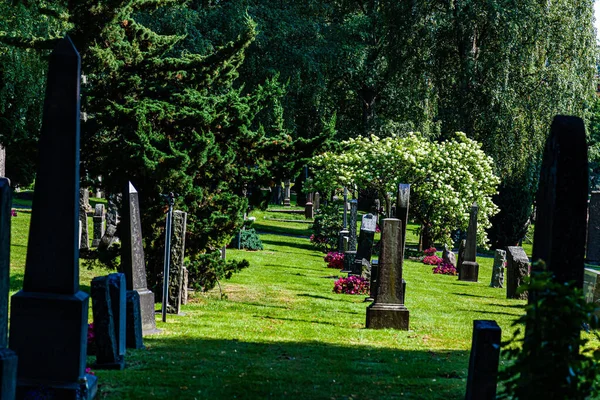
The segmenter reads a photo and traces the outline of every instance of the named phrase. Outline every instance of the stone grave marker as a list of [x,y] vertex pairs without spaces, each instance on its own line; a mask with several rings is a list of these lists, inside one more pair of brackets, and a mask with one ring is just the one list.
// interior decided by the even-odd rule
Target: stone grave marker
[[147,288],[146,269],[142,239],[140,213],[138,193],[134,186],[129,182],[123,193],[122,205],[123,209],[121,221],[121,270],[126,276],[126,280],[127,290],[134,290],[138,292],[140,300],[140,309],[142,321],[142,329],[144,335],[152,334],[160,332],[156,327],[154,300],[154,293]]
[[377,292],[374,303],[367,307],[366,320],[366,327],[376,329],[392,328],[403,330],[409,330],[409,311],[403,303],[404,293],[402,276],[403,258],[403,242],[401,220],[394,218],[388,218],[383,220],[383,236],[379,261],[377,285]]
[[350,201],[350,209],[349,232],[349,251],[356,251],[357,245],[357,219],[358,203],[356,199]]
[[124,357],[126,350],[126,276],[122,273],[111,273],[108,276],[109,294],[110,293],[112,309],[115,325],[118,348],[118,354]]
[[492,400],[496,399],[496,392],[498,373],[498,368],[500,353],[501,333],[501,329],[495,321],[491,320],[473,320],[473,329],[472,346],[470,356],[467,383],[466,400]]
[[6,151],[4,146],[0,145],[0,177],[5,177],[6,175],[5,169],[6,161]]
[[106,228],[104,234],[101,239],[98,247],[105,249],[109,247],[119,239],[116,236],[117,224],[119,220],[118,214],[118,210],[117,206],[115,202],[117,199],[115,195],[111,195],[108,199],[107,206],[106,219]]
[[499,288],[504,288],[504,270],[506,262],[506,250],[496,249],[495,253],[491,280],[490,287]]
[[455,268],[457,263],[455,254],[453,253],[451,249],[444,245],[444,249],[442,255],[443,262],[453,265]]
[[[585,268],[584,273],[584,283],[583,287],[584,295],[586,302],[590,303],[594,303],[598,307],[600,307],[600,278],[599,280],[600,271],[593,269],[589,268]],[[596,312],[597,315],[600,315],[600,308],[598,308]]]
[[319,210],[320,208],[320,194],[319,192],[315,192],[314,197],[314,203],[313,201],[314,210]]
[[477,237],[477,224],[478,204],[473,203],[470,214],[469,225],[467,231],[467,236],[464,255],[459,271],[459,280],[477,282],[478,279],[479,265],[476,261]]
[[588,264],[600,265],[600,191],[592,191],[589,202],[588,220],[587,229],[586,261]]
[[1,177],[0,180],[0,399],[14,399],[16,394],[17,368],[18,360],[15,352],[7,348],[8,342],[8,297],[10,289],[10,255],[11,233],[11,220],[12,194],[9,179]]
[[96,204],[93,219],[93,236],[92,247],[98,247],[100,243],[101,239],[104,235],[104,229],[105,231],[104,225],[105,221],[104,208],[104,204],[98,203],[100,204]]
[[[116,293],[116,296],[111,296],[111,289],[109,281],[116,278],[109,275],[97,277],[92,280],[91,285],[92,306],[94,319],[94,327],[96,350],[96,359],[95,368],[100,369],[124,369],[125,338],[125,323],[121,324],[120,317],[125,317],[125,293],[123,285],[123,293]],[[125,278],[123,274],[114,274],[119,276],[125,286]],[[112,304],[114,299],[117,304]]]
[[186,305],[188,302],[188,291],[189,277],[188,272],[186,267],[182,267],[182,276],[181,297],[181,304]]
[[314,217],[314,208],[312,200],[312,193],[309,193],[307,197],[307,201],[305,205],[305,218],[308,219],[313,219]]
[[460,242],[458,250],[457,269],[460,278],[460,268],[464,259],[464,257],[466,246],[466,240],[464,239],[460,241]]
[[284,182],[284,198],[283,203],[284,207],[288,207],[291,206],[291,199],[290,180],[288,179],[287,178]]
[[89,295],[79,289],[79,250],[78,246],[79,204],[80,193],[79,188],[79,106],[80,56],[68,36],[58,42],[50,57],[41,133],[39,143],[39,157],[33,201],[23,289],[12,296],[11,307],[9,347],[19,355],[18,368],[17,397],[21,397],[28,391],[44,388],[53,399],[92,399],[97,391],[97,377],[85,373],[86,365]]
[[372,214],[367,214],[362,217],[358,247],[355,260],[352,266],[352,275],[361,275],[363,272],[363,259],[370,263],[372,254],[377,223],[376,222],[376,217]]
[[[79,212],[80,230],[81,230],[80,237],[80,249],[88,249],[89,247],[88,223],[87,218],[87,208],[89,205],[89,194],[85,188],[81,188],[80,191]],[[84,194],[88,193],[87,200],[88,202],[86,206],[85,202],[86,200]]]
[[[167,309],[167,313],[179,314],[182,301],[183,270],[185,247],[185,242],[187,215],[184,211],[175,210],[173,213],[171,247],[171,257],[169,273],[169,297]],[[225,247],[222,248],[222,258],[225,258]]]
[[410,197],[410,184],[406,184],[400,183],[398,186],[397,200],[396,209],[396,217],[402,221],[402,225],[403,233],[402,231],[403,241],[403,253],[404,253],[406,238],[406,229],[408,221],[408,217]]
[[126,347],[136,349],[144,349],[143,340],[142,318],[140,308],[140,298],[139,293],[135,290],[126,290]]
[[527,299],[528,295],[527,292],[517,293],[517,289],[524,283],[526,277],[529,276],[529,260],[523,248],[518,246],[508,246],[506,253],[507,258],[506,273],[507,298],[512,299]]

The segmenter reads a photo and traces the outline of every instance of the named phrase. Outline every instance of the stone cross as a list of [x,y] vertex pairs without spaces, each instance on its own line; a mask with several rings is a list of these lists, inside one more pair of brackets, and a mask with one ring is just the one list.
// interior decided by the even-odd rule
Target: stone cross
[[507,259],[506,274],[507,298],[512,299],[527,299],[528,296],[527,292],[517,293],[517,289],[525,282],[525,278],[529,276],[529,260],[523,248],[518,246],[508,246],[506,253]]
[[[80,249],[88,249],[89,247],[88,222],[87,219],[87,206],[89,206],[89,194],[86,188],[80,188],[79,213],[79,218],[81,229]],[[86,206],[85,194],[88,194],[87,198],[88,202]]]
[[155,316],[154,297],[154,293],[147,288],[146,271],[141,228],[140,211],[138,193],[134,186],[129,182],[123,193],[123,199],[122,203],[123,211],[121,214],[121,270],[126,276],[126,280],[127,290],[134,290],[138,292],[140,299],[140,309],[142,321],[143,335],[151,334],[159,332],[156,327]]
[[478,278],[479,266],[476,260],[477,238],[477,221],[478,207],[477,203],[473,203],[470,214],[469,225],[467,231],[467,236],[464,255],[459,271],[459,280],[477,282]]
[[600,265],[600,191],[592,191],[589,202],[589,206],[587,230],[586,261],[587,263],[591,264]]
[[403,330],[409,330],[409,312],[403,303],[404,296],[402,275],[403,261],[403,251],[402,222],[395,218],[388,218],[383,220],[383,236],[379,261],[377,285],[377,293],[374,302],[367,308],[366,321],[366,327],[376,329],[391,328]]
[[398,190],[396,210],[396,217],[402,221],[403,233],[402,231],[403,239],[403,249],[405,248],[406,236],[406,232],[408,220],[409,205],[410,199],[410,184],[404,184],[400,183],[398,186]]
[[[171,247],[171,257],[169,273],[169,297],[167,311],[168,313],[179,314],[180,312],[183,277],[184,260],[187,213],[176,209],[173,213]],[[221,255],[224,255],[223,250]]]
[[350,209],[349,232],[350,233],[349,238],[349,251],[356,251],[357,243],[357,211],[358,203],[356,199],[350,200]]
[[376,230],[377,222],[376,217],[372,214],[367,214],[362,217],[358,248],[355,260],[352,267],[352,274],[357,275],[361,275],[362,273],[363,259],[370,263],[371,259],[374,242],[374,237]]
[[97,391],[97,377],[85,373],[86,365],[89,295],[79,290],[79,250],[78,246],[79,204],[79,142],[80,104],[79,83],[81,74],[79,54],[68,36],[58,42],[50,56],[41,132],[39,143],[39,155],[32,209],[23,289],[12,296],[11,307],[9,347],[18,354],[18,391],[39,390],[42,386],[56,398],[92,399]]
[[556,116],[553,121],[550,134],[545,147],[540,174],[540,180],[536,199],[537,213],[533,249],[532,261],[544,260],[547,270],[552,272],[558,282],[574,281],[580,289],[583,284],[588,188],[588,172],[586,135],[583,121],[579,118],[567,116]]
[[495,321],[491,320],[473,320],[473,329],[472,346],[470,356],[468,377],[467,380],[466,400],[495,400],[497,384],[499,359],[500,355],[501,329]]
[[105,228],[104,227],[105,219],[104,208],[103,204],[100,203],[95,205],[95,210],[93,218],[93,236],[92,247],[97,247],[100,243],[101,239],[104,235]]
[[495,254],[491,280],[490,287],[497,288],[504,288],[504,270],[506,262],[506,251],[500,249],[496,249]]
[[10,260],[11,218],[12,196],[9,179],[5,178],[0,178],[0,372],[0,399],[14,399],[16,394],[17,366],[17,356],[15,352],[7,348],[8,342],[8,296],[10,289]]
[[291,206],[290,200],[291,196],[290,185],[290,180],[288,179],[287,178],[284,182],[284,207],[288,207]]

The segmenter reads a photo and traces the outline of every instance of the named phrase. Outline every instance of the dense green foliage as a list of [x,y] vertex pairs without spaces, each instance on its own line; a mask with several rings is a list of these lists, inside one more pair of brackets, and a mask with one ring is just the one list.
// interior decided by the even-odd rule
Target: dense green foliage
[[[582,327],[597,329],[599,326],[595,303],[587,303],[583,296],[583,291],[572,282],[567,284],[556,282],[548,271],[532,274],[530,283],[521,286],[520,290],[526,290],[533,299],[525,308],[526,313],[512,324],[519,327],[510,342],[503,344],[511,346],[503,350],[506,357],[513,362],[502,372],[505,388],[501,398],[518,399],[531,399],[536,398],[570,400],[597,398],[599,393],[600,371],[600,350],[589,344],[589,339],[582,338],[579,333]],[[525,327],[525,334],[520,332]],[[594,330],[594,334],[598,337],[598,333]]]
[[263,250],[264,247],[260,238],[258,234],[254,228],[245,229],[240,232],[241,237],[240,238],[240,247],[244,249],[251,250]]
[[338,246],[339,232],[342,230],[343,226],[342,216],[340,210],[343,206],[343,200],[331,201],[326,205],[322,204],[316,213],[312,227],[311,243],[318,249],[323,252],[338,251]]

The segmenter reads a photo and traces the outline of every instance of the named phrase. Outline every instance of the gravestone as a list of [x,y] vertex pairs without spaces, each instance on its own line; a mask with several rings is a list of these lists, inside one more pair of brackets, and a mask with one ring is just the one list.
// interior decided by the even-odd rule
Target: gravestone
[[523,248],[518,246],[508,246],[506,253],[507,258],[506,275],[507,299],[527,299],[528,295],[527,292],[517,293],[517,289],[524,283],[527,276],[529,276],[529,260]]
[[348,250],[348,241],[350,233],[347,229],[344,229],[339,232],[338,241],[338,252],[343,253]]
[[[172,227],[173,234],[171,240],[171,258],[169,272],[169,297],[167,309],[167,313],[179,314],[182,301],[183,274],[183,270],[185,247],[185,239],[186,231],[187,213],[177,210],[173,212]],[[222,249],[222,258],[225,259],[225,246]]]
[[291,197],[290,184],[290,180],[288,179],[287,178],[284,182],[284,204],[283,202],[284,207],[288,207],[291,206],[291,202],[290,201]]
[[142,239],[140,213],[138,193],[134,186],[129,182],[123,193],[122,205],[123,209],[121,221],[121,270],[126,276],[127,290],[136,290],[140,298],[140,309],[142,321],[142,329],[144,335],[152,334],[160,332],[156,327],[154,301],[154,293],[147,288],[145,260]]
[[450,264],[456,267],[456,263],[457,263],[455,254],[446,246],[445,246],[442,254],[442,258],[445,263]]
[[4,146],[0,145],[0,177],[5,177],[6,175],[5,176],[6,155],[6,151]]
[[497,288],[504,288],[504,270],[506,262],[506,251],[499,249],[495,250],[495,255],[494,260],[491,280],[490,287]]
[[281,182],[277,182],[272,189],[272,196],[271,203],[277,205],[281,205],[283,201]]
[[312,193],[309,193],[307,197],[307,201],[305,205],[305,218],[308,219],[313,219],[314,217],[314,209],[312,199]]
[[350,201],[350,207],[349,234],[349,240],[348,247],[349,251],[356,251],[357,245],[357,217],[358,203],[356,199]]
[[143,340],[142,318],[140,308],[140,298],[139,293],[135,290],[126,290],[126,347],[136,349],[144,349]]
[[[95,368],[100,369],[124,369],[125,341],[125,321],[120,321],[121,316],[125,318],[125,278],[123,274],[112,274],[117,276],[102,276],[94,278],[91,283],[92,306],[94,319],[94,327],[96,354],[96,359]],[[108,282],[117,280],[122,281],[123,286],[121,288],[120,283],[113,282],[113,286],[117,286],[115,296],[111,295],[111,284]]]
[[181,297],[181,304],[186,305],[188,302],[188,282],[189,278],[188,271],[186,267],[182,268],[183,272],[182,276]]
[[49,393],[49,397],[59,399],[90,399],[95,396],[97,388],[97,377],[85,373],[86,365],[89,295],[79,290],[79,181],[79,104],[80,56],[68,36],[60,40],[50,56],[47,85],[39,144],[38,167],[33,198],[23,289],[12,296],[11,307],[9,345],[19,356],[18,365],[17,397],[23,397],[26,392],[42,388]]
[[124,358],[126,351],[126,276],[122,273],[112,273],[108,275],[108,282],[115,327],[117,334],[118,354]]
[[92,247],[98,247],[100,243],[101,239],[104,235],[104,223],[105,219],[104,210],[104,204],[96,204],[93,219],[93,236]]
[[17,366],[18,360],[15,352],[7,348],[8,342],[8,296],[10,289],[10,255],[11,233],[11,220],[12,194],[10,186],[10,181],[6,178],[0,178],[0,399],[14,399],[16,394],[17,370]]
[[459,280],[460,278],[461,268],[460,268],[464,259],[464,257],[466,246],[466,240],[464,239],[460,241],[460,242],[458,250],[457,269],[457,271],[459,275]]
[[496,399],[496,391],[498,375],[498,367],[500,355],[501,333],[501,329],[495,321],[491,320],[473,320],[473,329],[472,346],[470,356],[467,383],[466,400],[492,400]]
[[314,210],[319,210],[320,208],[320,196],[319,192],[316,192],[314,195],[314,200],[313,204]]
[[[88,223],[87,218],[87,207],[89,207],[89,194],[86,188],[81,188],[80,191],[79,212],[80,230],[81,230],[80,237],[80,249],[88,249],[89,247]],[[87,199],[87,206],[85,196],[86,192],[88,194]]]
[[373,249],[375,232],[376,232],[376,217],[372,214],[367,214],[362,217],[358,248],[356,254],[355,260],[352,266],[352,275],[362,275],[363,271],[363,259],[370,263]]
[[401,220],[394,218],[388,218],[383,220],[383,236],[379,261],[377,284],[377,292],[374,302],[367,308],[366,319],[366,327],[376,329],[392,328],[403,330],[409,330],[409,311],[404,305],[403,282],[402,278],[403,258],[403,243]]
[[464,256],[459,272],[459,280],[477,282],[478,280],[479,265],[476,261],[477,237],[477,224],[478,204],[473,203],[470,214],[469,224],[467,232],[467,237],[465,247]]
[[404,253],[406,238],[406,230],[408,221],[408,217],[410,197],[410,184],[402,184],[402,183],[398,185],[398,188],[396,210],[395,210],[397,218],[401,220],[403,232],[402,231],[403,243],[403,253]]
[[116,236],[117,224],[119,220],[118,213],[118,208],[116,204],[117,197],[115,195],[111,195],[108,199],[107,205],[106,220],[106,228],[104,233],[98,246],[99,248],[106,249],[110,247],[114,243],[118,241],[118,239]]
[[[584,283],[583,287],[584,295],[586,302],[595,304],[597,308],[600,307],[600,279],[599,280],[600,271],[593,269],[589,268],[585,268],[584,273]],[[600,315],[600,308],[596,309],[596,315]]]
[[600,265],[600,191],[592,191],[589,202],[588,220],[587,229],[586,261],[588,264]]

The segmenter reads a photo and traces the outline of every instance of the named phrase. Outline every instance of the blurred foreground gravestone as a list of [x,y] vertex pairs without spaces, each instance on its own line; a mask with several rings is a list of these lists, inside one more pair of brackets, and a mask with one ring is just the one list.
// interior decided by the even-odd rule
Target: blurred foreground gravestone
[[472,345],[471,349],[467,382],[467,388],[465,400],[492,400],[496,399],[496,393],[498,374],[498,369],[500,354],[501,330],[496,321],[490,320],[474,320],[473,327]]
[[94,327],[96,350],[96,358],[95,369],[124,369],[124,362],[126,339],[126,302],[125,277],[122,272],[94,278],[91,283],[91,290],[94,320]]
[[88,294],[79,290],[79,135],[79,106],[80,56],[68,36],[59,41],[50,57],[41,133],[39,143],[39,157],[33,201],[23,289],[12,296],[9,347],[19,355],[17,397],[23,397],[28,393],[44,389],[52,399],[92,399],[97,391],[97,377],[85,373],[86,362],[89,298]]

